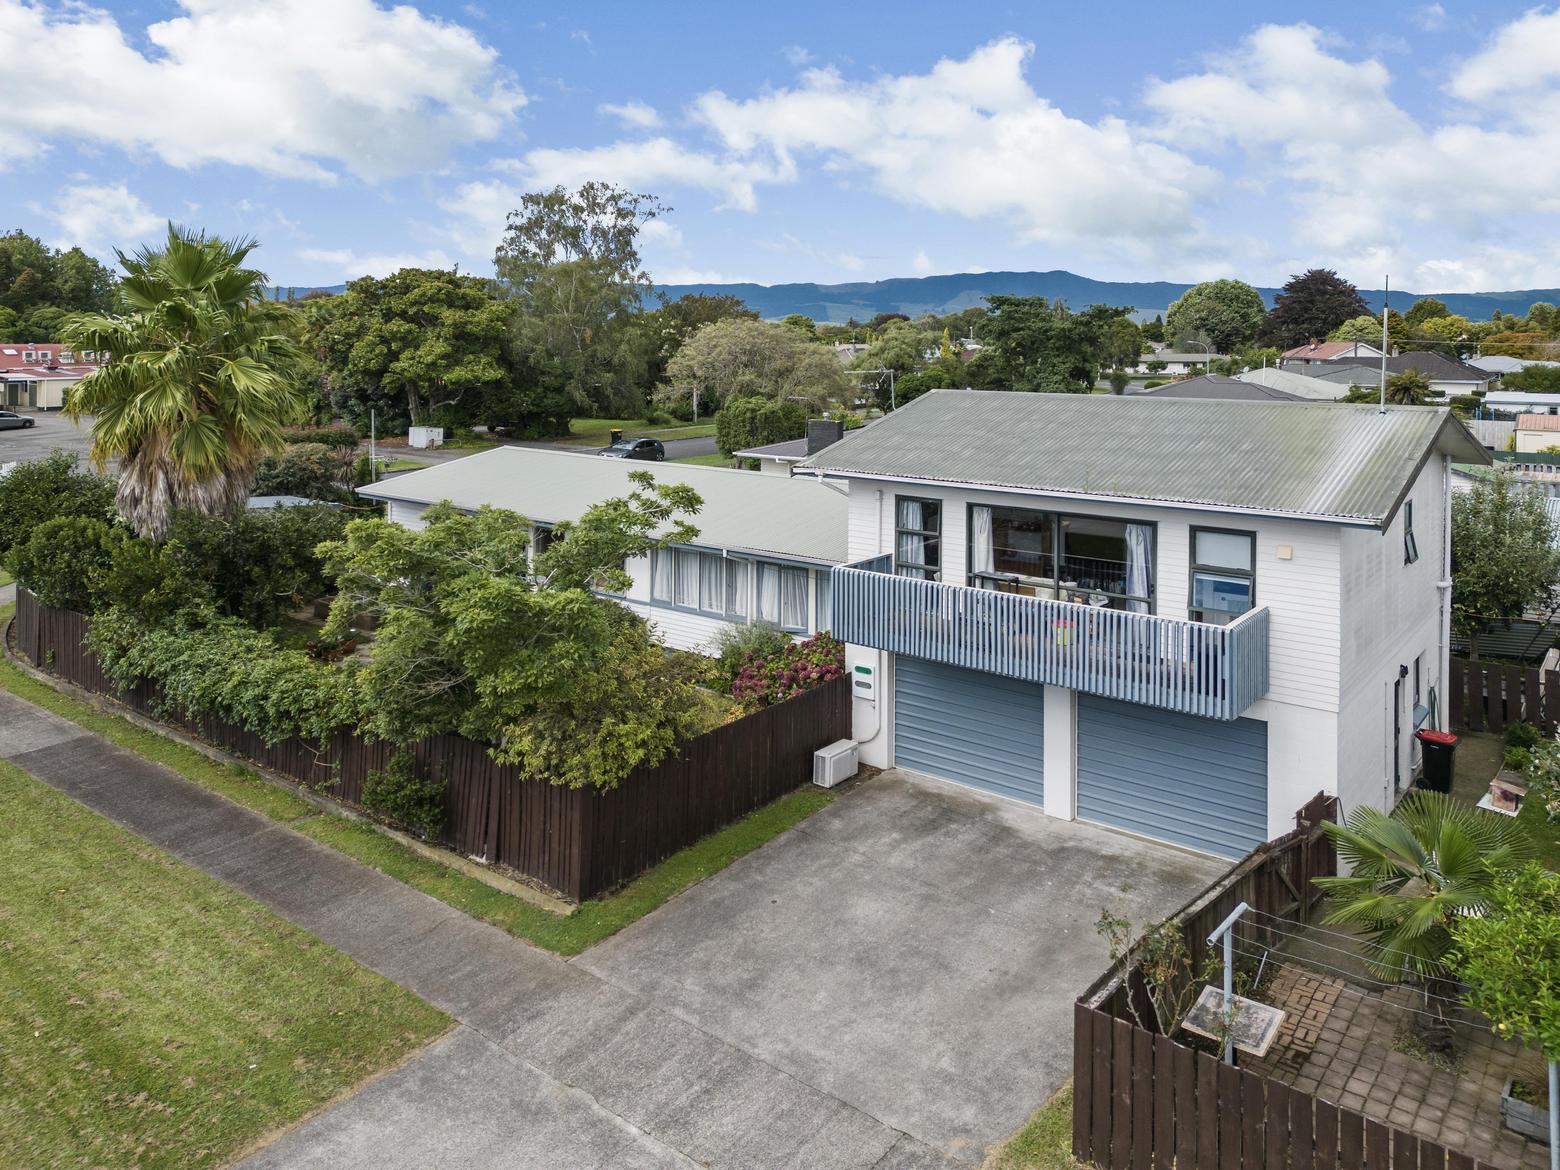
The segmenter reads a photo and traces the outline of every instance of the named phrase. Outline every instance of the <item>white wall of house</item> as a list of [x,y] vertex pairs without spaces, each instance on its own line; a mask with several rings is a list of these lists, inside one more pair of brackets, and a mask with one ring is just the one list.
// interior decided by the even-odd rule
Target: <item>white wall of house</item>
[[[1402,565],[1402,517],[1386,533],[1323,523],[1120,503],[1086,503],[1015,493],[852,479],[850,486],[849,553],[852,562],[893,551],[895,494],[943,500],[942,580],[967,585],[967,505],[978,503],[1036,508],[1156,524],[1155,612],[1162,616],[1187,619],[1190,587],[1190,534],[1193,527],[1228,528],[1256,533],[1255,604],[1270,610],[1269,692],[1243,714],[1269,724],[1269,832],[1275,836],[1293,827],[1293,814],[1319,791],[1337,792],[1349,807],[1368,800],[1379,807],[1391,718],[1381,689],[1399,665],[1423,653],[1422,686],[1442,692],[1443,666],[1436,661],[1440,618],[1436,588],[1444,545],[1444,493],[1439,456],[1429,463],[1411,491],[1421,560],[1411,567]],[[881,718],[885,728],[861,750],[864,761],[882,767],[892,760],[892,663],[876,651],[851,646],[849,662],[876,666],[879,681],[876,707],[857,701],[858,735],[868,735]],[[1046,781],[1048,810],[1059,775],[1048,752]],[[1411,747],[1412,711],[1405,713],[1404,751]],[[1070,795],[1057,792],[1055,808],[1071,808]]]
[[[614,598],[650,623],[667,646],[675,649],[714,654],[722,634],[734,624],[731,620],[659,602],[652,597],[651,562],[649,557],[630,558],[625,567],[632,581],[626,594]],[[793,634],[799,638],[814,634],[819,627],[820,578],[829,572],[826,568],[808,569],[807,624],[805,631]],[[425,525],[423,514],[429,506],[425,504],[387,501],[387,519],[411,529],[422,529]],[[755,600],[750,597],[748,607],[750,613],[756,612]],[[755,578],[750,570],[748,583],[753,586]]]

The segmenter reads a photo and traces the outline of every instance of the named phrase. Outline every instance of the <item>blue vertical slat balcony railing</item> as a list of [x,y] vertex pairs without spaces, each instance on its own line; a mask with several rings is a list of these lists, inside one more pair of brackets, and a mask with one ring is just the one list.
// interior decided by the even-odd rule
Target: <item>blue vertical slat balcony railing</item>
[[892,557],[882,556],[853,565],[837,566],[831,572],[833,635],[846,642],[1025,680],[1215,719],[1234,720],[1268,691],[1269,610],[1258,607],[1224,627],[892,575]]

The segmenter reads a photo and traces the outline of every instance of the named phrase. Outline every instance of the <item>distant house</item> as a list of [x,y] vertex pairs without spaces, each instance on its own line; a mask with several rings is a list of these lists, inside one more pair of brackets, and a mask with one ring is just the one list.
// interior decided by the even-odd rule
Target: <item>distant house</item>
[[1523,414],[1517,420],[1515,430],[1515,450],[1519,453],[1531,453],[1544,452],[1547,448],[1560,447],[1560,415],[1550,414]]
[[1347,387],[1341,387],[1334,383],[1304,374],[1272,367],[1264,367],[1246,371],[1236,376],[1239,380],[1282,391],[1298,399],[1317,401],[1335,401],[1347,393]]
[[733,453],[739,458],[756,460],[762,473],[790,476],[796,464],[844,436],[844,424],[823,418],[822,420],[809,420],[807,435],[803,438],[745,449]]
[[840,491],[808,475],[791,478],[695,465],[647,464],[544,449],[500,447],[357,489],[360,496],[386,501],[388,519],[410,528],[422,528],[426,509],[444,500],[469,513],[485,505],[517,511],[532,523],[532,548],[545,549],[557,524],[576,520],[591,506],[634,490],[629,473],[648,470],[659,482],[688,484],[702,496],[703,507],[691,521],[699,533],[688,543],[627,562],[631,588],[613,599],[646,619],[672,648],[710,652],[725,629],[751,623],[773,624],[799,637],[830,627],[830,567],[846,559],[848,501]]
[[1204,375],[1168,383],[1163,386],[1139,392],[1135,397],[1191,399],[1219,399],[1237,401],[1304,401],[1300,397],[1281,390],[1231,377],[1216,375]]
[[13,409],[56,410],[63,408],[70,386],[100,366],[107,357],[92,351],[75,352],[70,347],[56,343],[14,343],[0,346],[0,407]]
[[1530,366],[1545,367],[1560,366],[1560,362],[1512,357],[1504,355],[1469,356],[1465,363],[1488,372],[1498,377],[1517,372]]
[[848,364],[864,353],[870,348],[869,344],[860,342],[838,342],[833,345],[833,351],[843,364]]
[[1167,350],[1160,350],[1141,355],[1136,366],[1131,368],[1131,372],[1148,373],[1150,363],[1163,363],[1163,369],[1151,372],[1172,376],[1198,373],[1206,370],[1209,362],[1221,355],[1204,352],[1194,353]]
[[1490,390],[1484,397],[1484,406],[1486,410],[1513,417],[1525,414],[1551,414],[1560,412],[1560,395],[1550,393],[1514,390]]
[[[1388,377],[1414,368],[1424,374],[1429,383],[1431,395],[1442,399],[1487,392],[1499,376],[1433,352],[1414,352],[1386,357],[1385,367]],[[1375,386],[1379,384],[1382,367],[1380,352],[1373,361],[1358,360],[1318,361],[1305,364],[1302,370],[1305,374],[1344,385]]]
[[1281,360],[1287,367],[1291,362],[1300,367],[1309,362],[1367,358],[1380,358],[1382,353],[1380,348],[1361,341],[1312,341],[1285,351],[1281,356]]

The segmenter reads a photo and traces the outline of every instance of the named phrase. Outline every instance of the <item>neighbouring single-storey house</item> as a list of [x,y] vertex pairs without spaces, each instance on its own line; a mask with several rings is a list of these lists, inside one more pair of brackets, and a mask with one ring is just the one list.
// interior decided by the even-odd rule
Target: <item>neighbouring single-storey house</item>
[[1232,857],[1293,828],[1295,811],[1320,790],[1339,795],[1345,807],[1391,807],[1416,770],[1413,733],[1444,694],[1450,615],[1449,483],[1451,463],[1488,464],[1489,456],[1448,409],[935,390],[803,462],[798,469],[849,484],[849,563],[833,569],[832,632],[846,642],[862,761],[902,767],[1032,804],[1059,818],[1082,819],[1209,854]]
[[1549,413],[1539,414],[1521,414],[1515,422],[1515,451],[1519,453],[1532,453],[1545,452],[1550,448],[1560,448],[1560,415]]
[[1274,367],[1261,367],[1243,372],[1236,376],[1239,380],[1282,391],[1297,399],[1316,401],[1335,401],[1347,394],[1347,387],[1305,374]]
[[1517,372],[1530,366],[1541,367],[1551,367],[1560,366],[1560,361],[1520,358],[1504,355],[1473,355],[1464,360],[1467,364],[1488,372],[1498,377]]
[[1302,401],[1297,396],[1259,384],[1250,383],[1235,377],[1216,375],[1203,375],[1171,382],[1161,386],[1136,392],[1135,397],[1194,399],[1240,401]]
[[1305,344],[1289,349],[1280,355],[1280,360],[1286,363],[1294,363],[1297,367],[1313,361],[1331,361],[1344,359],[1381,358],[1382,350],[1378,347],[1362,341],[1323,341],[1313,340]]
[[1484,397],[1483,406],[1485,410],[1513,418],[1526,414],[1560,414],[1560,394],[1502,389],[1488,391]]
[[1217,359],[1220,355],[1206,352],[1191,353],[1162,349],[1141,355],[1136,365],[1129,372],[1171,376],[1198,373],[1206,370],[1210,361]]
[[[1385,358],[1385,369],[1388,377],[1409,369],[1417,370],[1425,375],[1432,395],[1443,399],[1487,392],[1499,375],[1464,364],[1440,354],[1428,352],[1411,352]],[[1314,377],[1336,382],[1346,388],[1351,385],[1375,387],[1380,383],[1382,364],[1379,356],[1373,360],[1316,361],[1300,366],[1284,366]]]
[[748,448],[734,452],[735,457],[757,461],[760,473],[790,476],[795,465],[843,436],[845,428],[843,423],[827,419],[808,420],[806,435],[802,438]]
[[0,408],[27,410],[58,410],[63,408],[70,386],[100,366],[107,356],[92,351],[74,352],[69,347],[54,343],[16,343],[0,345]]
[[690,484],[703,498],[703,509],[690,521],[700,530],[693,542],[628,562],[631,589],[615,599],[653,623],[669,647],[710,652],[722,631],[732,625],[766,622],[802,637],[830,627],[830,568],[846,558],[847,501],[840,485],[829,485],[812,476],[787,477],[696,465],[652,464],[536,448],[500,447],[358,488],[360,496],[386,501],[388,518],[411,528],[422,527],[422,513],[443,500],[472,513],[484,505],[513,510],[533,522],[533,548],[545,549],[555,525],[578,519],[590,506],[635,490],[628,474],[647,470],[660,482]]

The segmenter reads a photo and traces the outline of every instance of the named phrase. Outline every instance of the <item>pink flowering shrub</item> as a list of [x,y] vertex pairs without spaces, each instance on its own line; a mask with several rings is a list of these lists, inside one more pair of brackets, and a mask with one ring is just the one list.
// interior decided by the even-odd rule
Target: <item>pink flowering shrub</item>
[[732,686],[732,696],[749,709],[761,708],[783,701],[828,681],[839,678],[845,673],[843,644],[824,632],[805,641],[791,643],[776,653],[761,658],[749,653],[740,666]]

